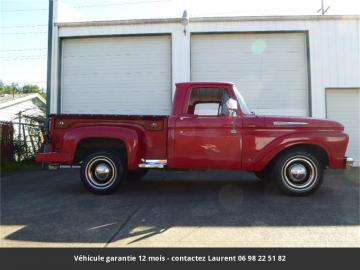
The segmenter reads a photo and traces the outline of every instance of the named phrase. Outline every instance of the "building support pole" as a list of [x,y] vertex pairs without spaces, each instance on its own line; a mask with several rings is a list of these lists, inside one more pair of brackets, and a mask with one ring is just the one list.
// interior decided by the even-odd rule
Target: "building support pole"
[[[52,56],[52,42],[53,36],[52,38],[53,22],[53,0],[49,0],[49,5],[48,26],[48,30],[47,59],[47,81],[46,88],[47,92],[46,107],[46,117],[48,117],[50,113],[50,107],[51,87],[51,76]],[[47,123],[46,126],[46,130],[48,131]]]
[[[47,55],[47,69],[46,90],[46,116],[44,125],[45,129],[45,136],[46,138],[48,133],[49,135],[49,123],[48,119],[50,114],[50,110],[51,90],[51,78],[52,70],[51,72],[52,62],[52,41],[53,37],[52,33],[53,25],[53,0],[49,0],[48,21],[48,34]],[[44,152],[48,152],[48,148],[49,149],[47,140],[45,140],[44,151]]]

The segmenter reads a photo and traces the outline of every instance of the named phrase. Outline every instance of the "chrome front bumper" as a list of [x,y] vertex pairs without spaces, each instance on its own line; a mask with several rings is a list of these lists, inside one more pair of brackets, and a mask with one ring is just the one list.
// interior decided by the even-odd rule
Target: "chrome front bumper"
[[345,159],[346,169],[347,169],[351,168],[354,162],[354,159],[349,157],[346,157]]

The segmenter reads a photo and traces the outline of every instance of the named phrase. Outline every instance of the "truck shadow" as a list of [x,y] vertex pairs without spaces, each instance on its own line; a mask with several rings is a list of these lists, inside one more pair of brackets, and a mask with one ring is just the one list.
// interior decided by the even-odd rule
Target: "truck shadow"
[[[261,227],[302,226],[338,226],[359,225],[359,170],[353,170],[349,172],[337,171],[327,171],[323,185],[318,192],[308,197],[288,197],[281,194],[273,184],[265,184],[248,173],[223,171],[209,172],[151,172],[143,181],[127,183],[117,193],[107,196],[98,196],[88,193],[79,182],[77,170],[69,170],[59,172],[43,171],[7,176],[1,180],[1,219],[3,246],[7,246],[12,241],[25,241],[35,246],[38,242],[55,243],[90,244],[105,245],[112,242],[126,239],[127,244],[135,243],[163,233],[173,227]],[[16,246],[21,246],[21,242],[17,242]]]

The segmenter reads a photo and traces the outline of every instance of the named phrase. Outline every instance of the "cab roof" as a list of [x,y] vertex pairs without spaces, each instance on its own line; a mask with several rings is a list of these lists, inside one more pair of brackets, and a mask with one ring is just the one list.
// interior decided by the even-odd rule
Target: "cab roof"
[[184,82],[176,83],[176,86],[179,87],[186,87],[194,85],[206,85],[223,86],[232,86],[235,84],[231,82],[218,82],[204,81],[202,82]]

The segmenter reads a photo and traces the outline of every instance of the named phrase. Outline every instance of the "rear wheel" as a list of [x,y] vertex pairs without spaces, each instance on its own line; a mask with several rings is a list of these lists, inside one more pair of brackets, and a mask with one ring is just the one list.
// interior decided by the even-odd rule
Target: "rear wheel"
[[128,171],[127,175],[127,179],[131,181],[138,181],[142,179],[148,172],[148,170],[146,169],[140,169],[142,170]]
[[319,159],[310,153],[301,151],[292,151],[294,152],[289,152],[282,155],[276,160],[273,172],[273,176],[276,183],[279,188],[285,193],[289,195],[299,196],[303,196],[308,195],[314,192],[321,186],[323,179],[323,166]]
[[112,192],[116,190],[116,189],[124,179],[126,172],[126,170],[121,160],[118,156],[111,152],[107,151],[99,151],[91,154],[87,156],[82,164],[80,172],[81,180],[85,187],[90,191],[97,194],[107,194]]

